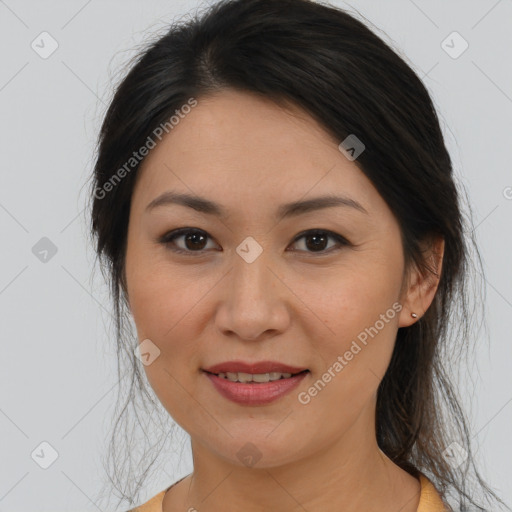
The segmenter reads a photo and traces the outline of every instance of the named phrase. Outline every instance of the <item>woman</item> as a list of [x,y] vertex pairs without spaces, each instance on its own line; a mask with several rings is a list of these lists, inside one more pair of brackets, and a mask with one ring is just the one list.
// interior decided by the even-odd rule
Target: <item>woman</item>
[[[219,2],[194,20],[176,25],[142,53],[117,90],[103,122],[93,183],[92,228],[98,254],[108,267],[117,318],[119,352],[128,354],[133,365],[132,389],[145,390],[141,369],[167,414],[190,435],[195,470],[135,510],[148,512],[258,510],[430,512],[446,510],[485,510],[484,498],[495,511],[500,501],[485,484],[473,464],[466,422],[443,367],[452,346],[463,347],[470,330],[465,282],[469,262],[458,195],[435,109],[424,86],[407,64],[366,26],[341,10],[307,0],[236,0]],[[134,318],[138,341],[123,336],[122,307]],[[461,310],[463,325],[451,332],[448,319]]]

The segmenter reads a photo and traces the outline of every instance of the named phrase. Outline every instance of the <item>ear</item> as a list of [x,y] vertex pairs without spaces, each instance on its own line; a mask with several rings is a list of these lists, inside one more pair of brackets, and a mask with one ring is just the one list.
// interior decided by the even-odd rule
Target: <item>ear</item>
[[[435,237],[431,237],[422,244],[422,251],[427,269],[420,269],[415,265],[410,270],[406,278],[406,283],[405,288],[402,293],[401,302],[403,306],[399,318],[399,327],[406,327],[418,321],[424,314],[430,306],[433,300],[439,284],[445,247],[444,240],[440,235]],[[413,318],[410,313],[415,313],[418,318]]]

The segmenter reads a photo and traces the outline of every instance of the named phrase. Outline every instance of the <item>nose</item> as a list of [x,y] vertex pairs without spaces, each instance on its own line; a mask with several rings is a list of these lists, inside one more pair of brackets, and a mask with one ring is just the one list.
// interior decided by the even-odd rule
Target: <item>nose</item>
[[293,296],[277,273],[275,268],[262,253],[256,260],[249,263],[237,255],[234,259],[234,265],[220,294],[215,320],[218,329],[226,336],[236,336],[241,339],[252,341],[274,336],[285,331],[290,323],[289,302]]

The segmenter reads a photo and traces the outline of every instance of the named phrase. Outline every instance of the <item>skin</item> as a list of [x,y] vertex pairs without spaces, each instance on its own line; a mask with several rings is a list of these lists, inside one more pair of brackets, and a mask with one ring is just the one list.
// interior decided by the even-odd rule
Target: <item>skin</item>
[[[419,481],[390,461],[377,447],[374,423],[377,388],[389,364],[398,328],[413,324],[412,311],[422,316],[434,297],[438,282],[412,268],[405,273],[399,226],[389,207],[360,169],[339,151],[337,142],[309,115],[293,106],[286,109],[247,93],[228,90],[198,99],[198,105],[149,153],[140,169],[131,204],[126,261],[127,293],[139,340],[151,339],[161,353],[145,370],[152,388],[173,419],[190,435],[195,471],[165,494],[163,512],[194,509],[201,512],[278,510],[318,512],[327,510],[397,512],[416,512],[420,491]],[[223,398],[200,369],[232,358],[249,361],[274,360],[311,370],[297,389],[267,406],[243,406]],[[403,307],[307,405],[298,401],[298,393],[309,389],[366,328],[374,325],[397,301]],[[332,207],[281,220],[275,217],[276,206],[329,193],[346,196],[361,203],[368,213],[346,206]],[[223,219],[179,205],[165,205],[146,212],[147,205],[160,194],[170,190],[199,195],[223,205],[230,213]],[[189,254],[176,254],[158,238],[182,226],[204,231],[207,238],[191,243],[183,236],[173,242]],[[343,246],[330,237],[316,251],[310,236],[297,238],[299,232],[319,228],[343,235],[352,245]],[[235,250],[250,235],[264,250],[256,260],[248,264]],[[249,442],[256,446],[262,458],[251,468],[240,461],[236,453]],[[431,255],[442,254],[442,241],[436,241]]]

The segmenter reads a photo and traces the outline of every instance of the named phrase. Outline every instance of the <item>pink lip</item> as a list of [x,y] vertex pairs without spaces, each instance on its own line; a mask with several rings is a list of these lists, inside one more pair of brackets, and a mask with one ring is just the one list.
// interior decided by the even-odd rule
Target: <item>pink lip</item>
[[236,360],[217,364],[203,369],[204,371],[215,374],[230,372],[235,373],[239,372],[253,374],[259,374],[275,372],[297,374],[307,369],[303,367],[296,367],[284,364],[274,361],[263,361],[251,363],[247,363],[243,361]]
[[[304,371],[289,378],[276,380],[265,383],[245,383],[233,382],[212,373],[204,372],[219,393],[226,398],[238,404],[255,406],[256,405],[264,405],[274,401],[285,395],[295,388],[305,377],[310,372]],[[258,371],[256,373],[266,373],[268,372]],[[286,374],[292,372],[282,372]]]

